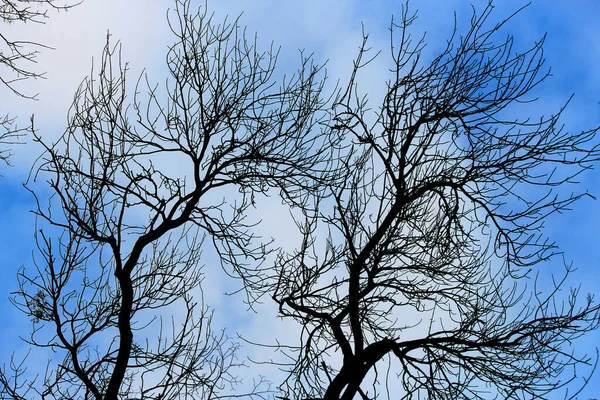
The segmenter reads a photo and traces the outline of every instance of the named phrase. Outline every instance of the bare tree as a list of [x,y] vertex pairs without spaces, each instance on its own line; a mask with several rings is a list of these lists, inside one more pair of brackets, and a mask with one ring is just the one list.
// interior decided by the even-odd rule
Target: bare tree
[[30,130],[28,127],[23,128],[16,125],[15,122],[16,118],[6,115],[0,120],[0,144],[3,148],[0,148],[0,163],[6,165],[10,165],[11,150],[10,146],[20,143],[20,138]]
[[[216,24],[205,9],[194,13],[188,1],[180,0],[168,22],[177,39],[165,58],[170,75],[163,90],[143,75],[135,87],[132,101],[128,101],[127,66],[120,61],[119,46],[106,46],[98,70],[81,84],[70,112],[68,126],[60,141],[51,145],[35,135],[46,150],[33,169],[29,185],[38,202],[37,214],[43,227],[37,231],[38,254],[35,271],[24,269],[19,273],[20,288],[13,302],[34,321],[29,344],[56,352],[40,382],[27,381],[26,363],[13,362],[0,373],[0,398],[83,398],[106,399],[137,398],[226,398],[231,385],[237,384],[236,344],[224,334],[210,329],[211,312],[202,304],[201,252],[207,239],[221,256],[221,262],[230,274],[264,258],[268,249],[254,237],[244,212],[253,205],[255,196],[274,186],[306,188],[312,170],[329,157],[312,132],[318,122],[324,74],[305,57],[297,75],[276,79],[277,50],[271,48],[263,53],[238,25],[238,20]],[[34,191],[36,180],[46,179],[54,194],[49,204]],[[260,379],[247,396],[263,396],[265,388]]]
[[[491,2],[480,14],[474,13],[468,30],[462,34],[457,27],[444,50],[429,61],[423,53],[424,41],[411,39],[409,28],[415,17],[404,8],[401,20],[392,22],[391,49],[393,68],[380,106],[373,108],[357,86],[362,69],[371,61],[366,34],[349,82],[334,104],[329,132],[346,137],[337,148],[336,164],[323,174],[323,191],[296,211],[296,221],[304,240],[293,253],[280,253],[271,278],[253,282],[254,290],[271,294],[283,317],[296,321],[302,328],[301,344],[278,347],[293,360],[287,367],[289,375],[281,387],[285,399],[368,399],[393,397],[439,399],[505,398],[538,399],[567,386],[572,368],[595,364],[588,355],[572,353],[574,340],[599,326],[599,308],[590,295],[581,300],[577,287],[564,294],[564,277],[537,285],[544,263],[561,253],[543,234],[543,223],[550,214],[564,211],[585,194],[567,194],[561,189],[599,159],[598,128],[569,134],[558,121],[562,110],[548,117],[519,119],[533,95],[533,90],[548,76],[543,67],[542,39],[524,52],[514,51],[512,37],[496,41],[506,21],[494,25],[490,18]],[[566,276],[572,267],[565,263]]]
[[[17,96],[32,99],[36,98],[36,94],[27,94],[16,86],[18,82],[29,79],[38,79],[43,77],[44,73],[29,67],[36,64],[36,58],[40,50],[50,48],[42,43],[26,40],[13,39],[10,35],[4,31],[0,35],[0,84]],[[6,26],[29,23],[42,24],[47,17],[49,9],[60,10],[67,10],[80,3],[69,3],[59,4],[54,0],[2,0],[0,7],[0,19]],[[9,164],[10,148],[5,147],[19,143],[21,137],[33,129],[33,120],[31,125],[25,127],[16,125],[16,118],[7,114],[0,121],[0,144],[2,148],[0,152],[0,162]]]
[[[26,94],[15,86],[17,82],[28,79],[37,79],[43,76],[42,72],[36,71],[29,66],[36,63],[36,58],[40,49],[49,47],[41,43],[25,40],[14,39],[5,33],[0,33],[0,65],[4,70],[0,77],[0,82],[15,94],[22,97],[34,98],[35,96]],[[49,9],[60,10],[66,10],[75,6],[77,4],[60,4],[55,0],[3,0],[0,6],[0,20],[8,25],[30,23],[43,24],[48,15]]]
[[[599,309],[590,296],[582,300],[577,289],[562,293],[571,266],[565,263],[565,276],[539,287],[537,274],[544,263],[560,255],[557,247],[542,234],[547,216],[565,210],[586,194],[566,194],[562,189],[600,158],[596,129],[571,134],[558,123],[561,112],[547,117],[518,119],[534,90],[547,76],[543,68],[542,40],[524,52],[515,52],[512,38],[495,41],[505,22],[490,23],[491,4],[472,18],[469,29],[461,36],[457,28],[443,52],[426,62],[423,40],[412,40],[408,30],[414,18],[406,9],[391,30],[392,73],[379,108],[373,109],[358,87],[359,75],[372,59],[365,37],[347,85],[329,102],[323,95],[321,70],[304,57],[297,75],[275,79],[277,51],[260,52],[235,21],[215,25],[207,11],[191,12],[188,1],[179,0],[170,24],[177,39],[166,57],[170,77],[164,89],[140,77],[130,103],[118,46],[106,46],[99,70],[82,84],[70,113],[69,126],[60,141],[51,145],[36,137],[46,150],[32,171],[30,186],[35,195],[35,180],[47,180],[54,194],[48,205],[39,194],[36,271],[22,269],[14,303],[34,321],[29,344],[56,352],[41,380],[29,379],[24,362],[14,361],[0,372],[1,398],[214,398],[242,395],[228,391],[237,381],[236,343],[210,328],[211,311],[202,303],[201,251],[210,240],[227,272],[243,279],[250,301],[267,294],[278,303],[281,316],[298,322],[302,330],[299,345],[277,346],[291,359],[288,378],[281,384],[281,397],[299,399],[371,399],[396,395],[408,398],[539,398],[569,386],[569,368],[593,363],[593,357],[572,352],[574,340],[599,325]],[[294,211],[303,240],[295,252],[277,254],[274,267],[265,266],[269,250],[254,234],[246,213],[257,197],[276,187]],[[259,380],[247,396],[268,396]]]

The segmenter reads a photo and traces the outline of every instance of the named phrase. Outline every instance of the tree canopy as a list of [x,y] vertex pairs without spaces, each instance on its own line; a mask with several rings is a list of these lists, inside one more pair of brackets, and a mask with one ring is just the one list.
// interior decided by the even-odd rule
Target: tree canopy
[[[513,16],[497,21],[491,4],[473,13],[467,27],[457,23],[445,46],[432,57],[424,55],[425,39],[410,36],[416,16],[405,6],[391,24],[388,54],[373,51],[365,31],[349,76],[330,89],[326,69],[303,52],[295,74],[284,75],[277,66],[278,50],[272,46],[264,50],[240,24],[240,18],[218,22],[205,5],[198,10],[187,0],[177,0],[167,17],[175,40],[165,56],[168,78],[163,85],[144,74],[131,84],[118,44],[108,39],[101,58],[77,90],[63,136],[51,144],[36,130],[33,138],[44,148],[26,184],[36,201],[35,262],[20,269],[13,303],[34,322],[26,342],[33,348],[48,348],[55,354],[39,377],[27,375],[29,359],[14,359],[0,370],[0,398],[156,399],[237,397],[298,399],[453,398],[543,398],[570,388],[572,376],[595,369],[594,353],[576,348],[577,339],[598,327],[600,305],[569,285],[570,263],[551,285],[537,285],[539,270],[562,255],[543,230],[548,217],[568,210],[589,192],[564,190],[600,158],[598,127],[572,133],[560,122],[564,107],[547,116],[520,116],[540,84],[550,76],[543,57],[544,38],[521,50],[503,30]],[[280,383],[257,375],[252,385],[236,391],[240,374],[239,342],[212,325],[213,310],[203,297],[203,268],[218,268],[235,279],[251,308],[258,302],[275,302],[279,317],[298,327],[300,336],[257,345],[277,350],[287,361],[271,363],[287,375]],[[293,216],[300,239],[294,249],[280,248],[277,237],[262,239],[248,213],[266,196],[276,196]],[[383,97],[374,100],[360,79],[376,57],[391,57]],[[202,253],[211,248],[219,255],[220,265],[206,265]],[[50,200],[35,189],[41,180],[52,191]]]

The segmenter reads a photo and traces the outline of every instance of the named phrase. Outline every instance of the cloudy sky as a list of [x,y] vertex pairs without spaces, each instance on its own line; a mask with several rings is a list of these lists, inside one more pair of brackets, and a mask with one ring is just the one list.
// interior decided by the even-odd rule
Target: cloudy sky
[[[67,12],[53,13],[45,25],[2,27],[3,32],[25,39],[42,42],[56,50],[43,52],[38,59],[38,71],[46,71],[46,79],[26,82],[21,87],[26,93],[39,93],[37,101],[19,99],[0,87],[0,114],[10,113],[25,122],[34,113],[38,133],[50,142],[64,131],[68,109],[79,84],[89,72],[94,58],[98,60],[109,31],[113,40],[120,40],[123,46],[123,59],[129,62],[132,78],[144,70],[157,82],[162,81],[166,49],[173,39],[166,23],[166,10],[173,4],[168,0],[84,0],[83,4]],[[319,62],[326,62],[332,81],[346,77],[361,40],[361,22],[370,36],[371,44],[376,48],[387,49],[389,24],[392,14],[399,13],[399,2],[379,0],[329,0],[311,1],[224,0],[207,2],[218,18],[243,14],[241,21],[252,32],[258,32],[260,43],[267,44],[272,41],[282,49],[282,68],[290,68],[298,58],[298,50],[305,49]],[[600,3],[593,0],[533,0],[532,4],[510,22],[507,32],[514,34],[518,46],[530,45],[547,33],[545,55],[553,76],[538,89],[539,101],[535,107],[545,115],[557,110],[573,92],[574,97],[562,120],[569,130],[576,131],[600,125],[600,31]],[[30,143],[14,147],[13,168],[0,167],[0,224],[1,267],[0,273],[0,355],[4,361],[13,349],[21,352],[25,347],[16,339],[29,331],[29,321],[12,307],[8,301],[9,293],[16,288],[15,274],[20,265],[31,265],[33,218],[29,211],[33,207],[32,196],[21,187],[32,163],[41,150]],[[569,284],[600,296],[600,247],[598,243],[600,202],[585,199],[575,205],[572,212],[551,217],[545,231],[565,252],[566,259],[577,267]],[[467,1],[414,0],[410,5],[420,10],[414,33],[426,32],[431,51],[441,47],[452,28],[454,10],[461,16],[468,16],[470,9]],[[226,310],[217,319],[220,324],[258,336],[264,327],[264,320],[238,306],[237,299],[224,298],[219,294],[230,286],[227,282],[211,282],[210,299],[217,310]],[[385,62],[376,62],[370,75],[363,78],[362,85],[370,88],[374,99],[386,80]],[[596,170],[581,176],[582,189],[600,197],[600,172]],[[264,216],[272,237],[285,229],[279,222],[286,212]],[[498,19],[520,7],[524,1],[498,1]],[[593,354],[595,345],[600,342],[600,334],[589,334],[580,345]],[[600,385],[594,383],[581,395],[583,399],[600,394]],[[265,314],[273,313],[272,309],[265,305]],[[556,267],[549,265],[545,271],[551,271]]]

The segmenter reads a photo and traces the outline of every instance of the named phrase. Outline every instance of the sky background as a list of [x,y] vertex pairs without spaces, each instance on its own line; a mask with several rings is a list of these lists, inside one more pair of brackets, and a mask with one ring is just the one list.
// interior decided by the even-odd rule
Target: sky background
[[[89,73],[93,58],[98,59],[106,40],[107,31],[123,44],[123,59],[129,62],[131,82],[145,69],[154,82],[164,82],[164,55],[173,38],[166,23],[165,15],[172,2],[165,0],[84,0],[83,4],[67,12],[51,13],[46,25],[2,26],[2,32],[19,38],[42,42],[56,50],[43,52],[38,58],[37,71],[46,71],[46,79],[25,82],[19,87],[29,94],[39,93],[37,101],[19,99],[0,87],[0,114],[11,113],[25,124],[30,115],[35,114],[36,129],[45,140],[51,141],[64,131],[68,109],[79,84]],[[358,1],[284,1],[238,0],[234,1],[208,1],[209,9],[215,12],[217,21],[227,15],[234,17],[243,12],[241,24],[248,26],[248,32],[257,32],[263,47],[272,41],[282,49],[280,68],[292,68],[299,59],[297,50],[306,49],[320,64],[326,61],[331,82],[346,78],[361,40],[361,21],[369,34],[372,47],[385,50],[360,83],[363,89],[367,88],[375,105],[385,80],[390,17],[399,14],[401,2],[368,0]],[[576,131],[600,125],[600,30],[600,2],[589,0],[566,1],[536,0],[508,24],[506,32],[515,35],[517,48],[524,49],[547,33],[545,49],[546,66],[551,67],[553,76],[537,89],[536,116],[553,113],[574,93],[574,97],[563,117],[567,130]],[[7,360],[11,351],[21,352],[26,348],[17,337],[28,334],[29,320],[17,312],[8,301],[9,294],[16,289],[16,271],[22,265],[31,265],[34,219],[29,210],[33,208],[32,197],[22,186],[32,163],[42,150],[30,143],[13,147],[12,168],[0,166],[0,258],[0,360]],[[575,204],[572,212],[553,216],[547,221],[546,232],[565,251],[565,258],[578,269],[570,277],[570,286],[581,286],[581,291],[600,294],[598,226],[600,222],[600,202],[588,198]],[[228,327],[231,333],[242,331],[251,339],[260,339],[274,315],[274,308],[266,304],[259,315],[246,311],[238,299],[220,295],[236,284],[209,274],[210,284],[206,301],[217,310],[215,322]],[[467,1],[432,1],[412,1],[412,10],[419,8],[419,18],[414,27],[415,37],[427,30],[428,52],[443,47],[453,25],[453,12],[457,11],[459,18],[469,17],[470,7]],[[290,229],[286,211],[274,202],[268,206],[272,213],[260,215],[265,223],[260,228],[267,237],[283,238],[286,245],[293,245],[295,237]],[[598,168],[581,176],[581,189],[600,197],[600,172]],[[497,19],[524,5],[523,1],[498,1]],[[578,343],[592,354],[600,339],[600,333],[591,333]],[[600,396],[600,385],[594,382],[580,395],[582,399]],[[290,334],[287,327],[279,325],[269,330],[272,335]],[[544,275],[559,270],[558,265],[547,265],[539,269]]]

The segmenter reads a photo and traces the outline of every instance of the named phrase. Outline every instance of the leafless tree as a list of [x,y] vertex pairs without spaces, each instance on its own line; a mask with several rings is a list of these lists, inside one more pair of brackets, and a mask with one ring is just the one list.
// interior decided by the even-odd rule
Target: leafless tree
[[8,115],[5,115],[0,121],[0,145],[2,146],[0,149],[0,163],[7,165],[11,165],[10,162],[11,150],[10,146],[20,143],[20,138],[30,130],[28,127],[20,127],[16,125],[15,118]]
[[[491,3],[480,13],[474,13],[466,32],[456,28],[445,49],[428,60],[424,41],[411,38],[408,30],[415,17],[405,9],[399,21],[392,22],[390,51],[393,65],[384,98],[375,108],[357,86],[361,72],[371,60],[366,34],[348,83],[334,104],[329,131],[345,138],[337,148],[336,164],[323,174],[323,191],[296,208],[296,222],[304,238],[295,251],[278,255],[272,276],[252,283],[253,290],[273,295],[282,316],[302,326],[301,344],[277,347],[291,358],[282,398],[307,399],[372,399],[393,397],[439,399],[510,398],[521,399],[541,398],[568,385],[571,368],[594,365],[594,357],[574,353],[573,341],[598,326],[600,310],[590,294],[582,299],[577,288],[566,290],[564,277],[554,280],[538,278],[546,263],[561,252],[542,233],[548,215],[566,210],[586,193],[569,195],[564,187],[600,158],[598,128],[569,134],[559,122],[560,114],[521,118],[534,96],[534,89],[548,76],[543,66],[542,39],[524,52],[515,51],[512,37],[498,41],[506,21],[493,24]],[[565,263],[565,276],[572,269]]]
[[[4,29],[0,36],[0,84],[19,97],[34,99],[37,95],[24,93],[16,84],[22,80],[42,78],[44,73],[29,67],[35,64],[39,50],[48,47],[42,43],[29,40],[13,39]],[[0,4],[0,20],[6,26],[30,23],[43,24],[48,15],[48,10],[66,10],[80,3],[68,3],[60,4],[55,0],[3,0]],[[10,150],[9,146],[19,143],[21,137],[32,129],[32,125],[26,126],[17,126],[15,117],[6,114],[0,121],[0,162],[9,164]]]
[[[36,236],[39,250],[34,269],[26,268],[19,272],[20,288],[13,302],[33,320],[32,335],[26,340],[34,348],[47,348],[57,355],[37,383],[27,379],[26,363],[14,361],[0,372],[0,397],[21,399],[30,397],[115,399],[132,398],[223,398],[237,381],[236,343],[210,327],[211,313],[202,303],[201,251],[212,242],[227,272],[248,271],[247,264],[262,260],[268,250],[253,234],[245,213],[257,195],[272,187],[307,188],[313,169],[330,158],[312,131],[321,120],[323,72],[304,56],[298,74],[279,79],[276,75],[277,51],[272,48],[262,53],[235,20],[217,24],[205,9],[194,13],[187,0],[179,0],[168,21],[177,40],[166,55],[169,77],[164,88],[152,84],[146,76],[140,77],[129,102],[126,64],[122,63],[118,45],[105,47],[99,69],[81,84],[70,111],[68,127],[59,142],[48,145],[40,135],[34,138],[46,149],[32,171],[29,185],[38,202],[39,227]],[[46,180],[54,193],[49,204],[34,191],[38,180]],[[247,396],[263,396],[266,388],[259,379]]]
[[[321,70],[304,57],[297,75],[275,79],[277,51],[259,52],[236,20],[215,25],[207,11],[192,12],[187,1],[179,0],[170,24],[177,39],[165,58],[170,76],[164,89],[141,77],[129,102],[126,74],[117,46],[106,46],[98,71],[82,84],[70,113],[69,126],[60,141],[51,145],[36,137],[46,150],[32,172],[30,186],[35,195],[35,180],[47,180],[54,193],[48,205],[38,193],[37,268],[20,270],[20,289],[13,302],[34,321],[29,344],[56,352],[39,380],[29,376],[24,362],[14,361],[0,372],[0,396],[8,398],[216,398],[229,396],[228,386],[237,383],[236,343],[210,328],[211,311],[202,303],[201,251],[210,240],[226,271],[241,278],[251,301],[266,294],[278,303],[281,317],[296,321],[303,330],[298,344],[276,347],[292,359],[280,397],[299,399],[370,399],[395,396],[409,398],[541,398],[569,385],[570,368],[594,364],[593,357],[573,352],[573,341],[599,325],[599,309],[591,296],[581,300],[577,288],[563,293],[571,266],[565,262],[565,276],[537,285],[543,264],[561,255],[557,247],[542,234],[547,216],[565,210],[586,194],[566,194],[563,188],[600,158],[597,129],[569,134],[559,123],[560,112],[540,119],[521,118],[538,85],[548,76],[543,67],[542,40],[523,52],[514,51],[512,38],[496,41],[506,22],[491,23],[492,4],[471,18],[469,29],[462,36],[457,28],[440,54],[427,61],[423,40],[412,40],[408,30],[415,17],[406,10],[391,28],[391,76],[379,108],[372,107],[357,85],[371,58],[366,34],[347,85],[328,101],[324,96]],[[269,250],[255,235],[246,214],[256,197],[276,187],[293,210],[303,240],[294,252],[277,254],[274,266],[265,265]],[[259,380],[248,396],[268,396]]]
[[[48,47],[41,43],[28,40],[13,39],[7,33],[0,33],[0,65],[4,71],[0,74],[0,82],[17,96],[33,98],[31,94],[26,94],[15,86],[17,82],[28,79],[38,79],[44,74],[29,67],[36,62],[36,58],[39,53],[39,49]],[[47,17],[49,9],[60,10],[66,10],[76,5],[71,3],[60,4],[55,0],[2,0],[0,7],[0,19],[5,25],[23,24],[27,23],[42,24]]]

